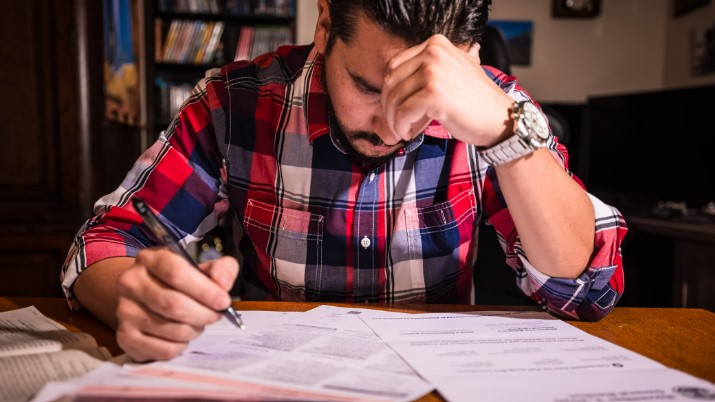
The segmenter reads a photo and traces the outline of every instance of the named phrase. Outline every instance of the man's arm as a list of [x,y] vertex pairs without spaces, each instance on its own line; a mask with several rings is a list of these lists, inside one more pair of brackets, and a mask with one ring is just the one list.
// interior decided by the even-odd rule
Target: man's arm
[[523,248],[533,266],[546,275],[558,278],[578,278],[587,266],[593,253],[595,229],[595,216],[593,207],[586,193],[563,169],[556,161],[546,148],[529,155],[496,167],[500,188],[520,237]]
[[[409,48],[396,56],[389,62],[381,98],[386,120],[399,140],[409,140],[434,119],[448,129],[451,135],[464,142],[479,146],[492,146],[513,135],[513,126],[509,112],[514,100],[489,78],[479,64],[478,47],[470,49],[456,47],[443,36],[435,35],[419,45]],[[496,168],[502,190],[527,255],[534,266],[546,275],[564,278],[576,278],[584,271],[592,254],[595,229],[593,208],[587,194],[564,170],[546,150],[542,150]]]
[[113,329],[117,328],[117,319],[116,315],[118,300],[118,294],[117,285],[119,277],[131,267],[135,259],[131,257],[114,257],[101,260],[87,267],[83,273],[77,279],[74,284],[74,293],[80,304],[86,308],[90,313]]
[[133,197],[141,198],[183,241],[197,240],[213,227],[230,205],[221,189],[222,155],[215,141],[212,108],[221,108],[220,97],[224,86],[219,71],[216,75],[201,81],[182,109],[175,123],[147,150],[141,155],[118,188],[95,203],[95,215],[80,230],[71,249],[61,275],[63,288],[73,308],[85,308],[116,330],[119,345],[136,360],[166,359],[175,356],[208,324],[220,318],[217,310],[225,309],[230,303],[228,292],[237,276],[238,266],[234,259],[224,259],[201,266],[210,276],[205,276],[180,257],[164,249],[154,249],[153,239],[141,229],[141,219],[130,202]]
[[[627,229],[619,212],[587,194],[580,184],[567,170],[565,149],[551,138],[548,147],[506,164],[479,171],[486,175],[481,201],[486,216],[500,234],[506,248],[507,260],[517,273],[517,282],[522,291],[556,314],[586,320],[598,320],[609,312],[623,292],[623,274],[620,245]],[[487,69],[493,75],[498,72],[480,65],[477,46],[470,48],[456,47],[441,35],[436,35],[424,42],[400,53],[389,62],[381,94],[381,99],[386,120],[396,139],[408,140],[425,128],[430,121],[437,120],[455,139],[481,147],[492,147],[514,134],[510,112],[514,100],[528,100],[528,95],[521,91],[513,77],[487,75]]]

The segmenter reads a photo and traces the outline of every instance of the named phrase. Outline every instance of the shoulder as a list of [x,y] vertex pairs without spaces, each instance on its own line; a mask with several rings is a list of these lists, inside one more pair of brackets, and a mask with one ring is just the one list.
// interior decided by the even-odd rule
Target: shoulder
[[271,52],[262,54],[251,60],[243,60],[235,61],[221,68],[219,72],[229,86],[236,85],[250,85],[281,84],[286,85],[295,82],[301,74],[305,63],[313,47],[313,45],[291,46],[282,46]]
[[481,65],[482,68],[490,79],[505,92],[509,93],[518,87],[518,82],[517,77],[507,74],[493,67],[485,65]]

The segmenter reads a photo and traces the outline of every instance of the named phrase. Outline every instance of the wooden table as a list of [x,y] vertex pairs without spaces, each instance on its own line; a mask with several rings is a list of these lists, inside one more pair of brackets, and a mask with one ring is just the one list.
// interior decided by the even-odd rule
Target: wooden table
[[[571,324],[591,334],[658,361],[667,366],[707,380],[715,383],[715,313],[700,309],[676,308],[617,308],[601,321],[593,323],[569,321]],[[63,298],[40,298],[0,297],[0,311],[4,311],[34,305],[39,311],[63,324],[70,330],[91,333],[101,346],[106,346],[115,356],[122,353],[115,341],[113,331],[99,322],[86,312],[71,312]],[[386,310],[408,312],[446,312],[500,310],[535,310],[527,307],[483,306],[475,305],[409,305],[389,306],[381,305],[324,303],[344,307],[376,308]],[[305,311],[320,305],[320,303],[264,302],[234,302],[234,307],[239,310]],[[428,401],[437,401],[442,399],[434,392],[421,400]]]

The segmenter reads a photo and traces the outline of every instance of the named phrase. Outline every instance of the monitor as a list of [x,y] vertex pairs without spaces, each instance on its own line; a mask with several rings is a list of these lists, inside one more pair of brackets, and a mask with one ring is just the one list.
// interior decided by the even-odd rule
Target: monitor
[[590,97],[587,103],[582,131],[583,136],[579,154],[579,173],[591,193],[627,213],[636,212],[654,207],[658,201],[686,201],[689,208],[701,208],[709,202],[715,201],[715,85],[628,94]]

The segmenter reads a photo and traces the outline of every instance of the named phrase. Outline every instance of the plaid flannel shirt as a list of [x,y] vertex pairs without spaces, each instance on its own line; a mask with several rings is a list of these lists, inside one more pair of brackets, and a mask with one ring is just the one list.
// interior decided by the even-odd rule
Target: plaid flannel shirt
[[[361,302],[471,303],[474,299],[473,274],[480,224],[493,224],[520,289],[545,308],[561,316],[595,321],[608,313],[623,293],[623,276],[620,245],[627,229],[620,213],[591,196],[596,213],[594,256],[577,279],[552,278],[530,265],[500,190],[495,171],[479,159],[475,146],[452,139],[445,128],[435,123],[388,162],[369,168],[352,161],[330,133],[326,96],[322,89],[323,59],[312,46],[287,46],[249,61],[241,61],[207,72],[166,132],[139,158],[118,189],[97,201],[94,216],[80,229],[61,273],[63,288],[72,306],[78,308],[71,286],[87,265],[112,256],[132,256],[152,243],[139,228],[141,220],[129,202],[134,195],[144,200],[185,244],[196,241],[217,225],[220,217],[231,209],[233,234],[241,263],[239,295],[249,300],[291,300]],[[516,79],[485,66],[488,76],[516,101],[529,98],[517,84]],[[548,147],[555,158],[567,169],[567,151],[552,137]]]

